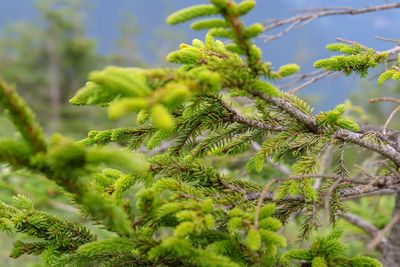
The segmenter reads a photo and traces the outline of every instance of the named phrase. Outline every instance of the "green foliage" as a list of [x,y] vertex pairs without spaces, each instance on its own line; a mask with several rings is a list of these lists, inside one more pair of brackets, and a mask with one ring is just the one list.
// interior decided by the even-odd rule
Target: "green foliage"
[[198,6],[193,6],[179,11],[170,15],[167,19],[167,23],[170,24],[176,24],[191,20],[192,19],[198,17],[216,14],[220,13],[217,7],[213,5],[196,5]]
[[356,257],[352,258],[344,256],[343,253],[347,246],[339,240],[342,234],[342,230],[336,227],[327,237],[320,237],[316,239],[308,250],[302,249],[297,249],[291,250],[283,254],[281,259],[281,263],[286,266],[293,261],[299,260],[304,261],[312,266],[383,266],[378,260],[368,257]]
[[321,125],[329,126],[334,128],[338,126],[338,127],[350,130],[356,132],[360,130],[358,124],[342,116],[345,111],[345,104],[341,104],[336,107],[335,108],[334,110],[323,113],[321,112],[317,117]]
[[46,150],[46,145],[42,135],[42,131],[40,126],[35,122],[35,118],[30,108],[26,104],[24,100],[16,93],[14,88],[7,85],[3,79],[0,79],[0,102],[7,112],[11,120],[14,124],[33,151],[38,152]]
[[194,30],[198,30],[214,28],[221,27],[226,27],[226,23],[225,20],[219,19],[207,19],[203,20],[192,23],[191,28]]
[[395,76],[395,74],[398,72],[395,70],[390,70],[383,72],[379,77],[377,81],[378,85],[381,85],[386,81],[392,78],[394,80],[398,79],[397,77],[398,75]]
[[278,71],[281,76],[284,77],[290,75],[299,71],[300,69],[300,67],[296,64],[286,64],[288,65],[281,66]]
[[16,241],[10,257],[17,258],[24,254],[28,254],[39,255],[48,251],[54,250],[60,255],[76,249],[82,245],[96,240],[98,238],[91,233],[84,227],[81,224],[71,223],[52,215],[34,209],[32,204],[26,197],[18,195],[14,199],[16,203],[16,209],[0,201],[0,218],[7,223],[8,229],[5,226],[3,230],[9,231],[11,227],[19,232],[27,233],[28,235],[44,240],[40,242],[26,243],[20,241]]
[[[37,238],[32,243],[17,241],[12,252],[13,258],[26,254],[41,255],[46,266],[116,266],[133,265],[156,266],[276,266],[298,260],[314,266],[381,266],[376,260],[364,257],[350,258],[344,255],[346,247],[340,240],[341,232],[335,229],[328,237],[316,239],[308,250],[291,249],[281,254],[288,242],[279,232],[292,214],[299,214],[301,222],[300,238],[305,239],[319,226],[319,211],[331,185],[325,182],[322,188],[313,187],[311,175],[320,173],[320,161],[329,146],[343,146],[344,141],[335,135],[343,128],[356,133],[360,128],[356,123],[343,116],[346,111],[345,105],[338,105],[335,109],[314,115],[313,110],[305,101],[291,94],[281,92],[272,82],[299,71],[299,66],[292,64],[284,65],[274,72],[270,63],[263,62],[261,51],[252,40],[261,34],[263,26],[259,23],[246,27],[240,19],[254,7],[255,1],[243,1],[239,4],[225,0],[210,0],[211,4],[186,8],[169,16],[166,22],[175,24],[210,15],[220,15],[218,19],[203,19],[192,24],[193,30],[209,29],[204,42],[196,39],[191,44],[184,44],[167,56],[168,62],[178,64],[180,68],[148,69],[111,67],[89,73],[87,84],[69,101],[75,105],[94,105],[107,107],[111,120],[136,112],[139,126],[88,132],[88,137],[78,143],[56,134],[48,145],[40,134],[41,130],[27,106],[11,87],[0,81],[1,104],[9,111],[12,120],[21,134],[22,140],[0,139],[0,161],[44,176],[58,185],[85,217],[101,226],[107,234],[107,238],[98,238],[81,225],[71,223],[35,209],[26,198],[18,195],[15,207],[0,202],[0,229],[7,232],[16,230]],[[356,72],[363,76],[368,70],[386,59],[386,55],[358,45],[332,44],[327,49],[345,54],[316,62],[315,66],[329,70]],[[236,177],[242,175],[223,167],[218,168],[218,159],[244,158],[240,164],[253,176],[266,170],[265,160],[269,159],[274,163],[291,164],[291,171],[297,178],[289,177],[277,186],[271,181],[259,181]],[[345,211],[335,191],[331,195],[329,211],[334,224],[337,215]],[[275,194],[267,193],[265,199],[260,199],[263,186],[268,182]],[[228,46],[214,37],[228,38],[231,42]],[[121,149],[117,145],[128,146],[132,151]],[[243,108],[245,100],[252,104]],[[104,147],[115,142],[113,147]],[[147,151],[146,156],[138,152]]]
[[322,68],[329,71],[343,71],[346,75],[350,75],[353,71],[360,75],[361,77],[365,77],[368,73],[368,69],[376,67],[380,63],[384,62],[387,57],[387,53],[380,53],[376,52],[372,49],[369,49],[356,43],[353,45],[348,45],[335,43],[327,46],[327,50],[332,51],[338,51],[344,54],[348,54],[348,56],[334,56],[330,58],[317,61],[313,64],[315,68]]

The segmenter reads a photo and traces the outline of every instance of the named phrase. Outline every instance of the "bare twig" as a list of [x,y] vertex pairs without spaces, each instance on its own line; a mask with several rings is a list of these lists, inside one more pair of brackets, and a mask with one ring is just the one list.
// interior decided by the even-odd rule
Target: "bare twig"
[[377,36],[375,36],[376,39],[389,42],[393,42],[397,44],[400,44],[400,40],[391,39],[383,37]]
[[336,15],[356,15],[365,13],[378,11],[391,9],[400,7],[400,3],[390,3],[385,5],[375,6],[370,6],[365,8],[359,9],[341,7],[335,8],[333,7],[329,8],[311,10],[306,12],[312,12],[309,14],[299,15],[285,19],[275,21],[271,23],[264,23],[264,31],[268,31],[281,26],[298,22],[310,21],[315,19],[321,17]]
[[360,192],[363,187],[364,189],[364,186],[360,187],[360,186],[356,187],[350,188],[340,191],[338,194],[340,197],[340,201],[342,202],[350,200],[356,199],[367,196],[376,195],[380,195],[378,196],[385,195],[391,195],[396,193],[396,191],[400,189],[399,186],[393,186],[393,188],[384,188],[384,189],[376,187],[373,186],[368,189],[370,191],[361,194]]
[[382,132],[385,136],[386,134],[386,129],[388,125],[393,118],[396,113],[400,110],[400,106],[398,106],[389,116],[386,121],[383,128]]
[[352,45],[358,45],[363,48],[366,49],[367,49],[369,48],[365,46],[358,43],[354,41],[352,41],[338,37],[339,38],[336,38],[337,41],[345,43]]
[[[357,226],[358,227],[365,231],[371,238],[375,238],[380,234],[380,230],[377,227],[363,219],[357,215],[349,213],[345,213],[341,215],[341,217],[350,223]],[[382,238],[379,243],[378,247],[380,251],[383,251],[387,243],[387,242],[386,238]]]
[[275,35],[269,36],[264,36],[266,37],[261,36],[259,37],[264,38],[264,43],[267,43],[272,40],[277,39],[283,36],[284,35],[296,26],[296,25],[300,23],[300,21],[296,21],[292,23],[288,26],[288,27],[279,33]]
[[335,72],[329,71],[326,72],[320,75],[313,78],[297,87],[289,91],[288,93],[293,94],[295,94],[302,89],[307,86],[319,80],[329,76],[333,74]]
[[398,213],[393,216],[390,222],[386,225],[382,231],[380,231],[378,235],[366,246],[367,250],[373,250],[376,246],[380,244],[384,238],[386,233],[387,233],[391,230],[394,225],[400,221],[400,214]]
[[[309,77],[319,74],[323,72],[325,72],[325,70],[321,69],[320,70],[316,70],[309,73],[302,73],[304,74],[299,73],[288,76],[285,77],[280,80],[282,81],[296,79],[296,77],[298,82],[299,82]],[[289,85],[285,87],[288,87],[292,85]]]
[[369,103],[382,102],[392,102],[400,104],[400,99],[397,99],[389,97],[378,97],[380,98],[376,98],[370,99],[368,101]]
[[299,9],[289,10],[289,12],[296,13],[303,13],[318,12],[323,11],[340,10],[351,10],[351,8],[347,7],[341,7],[337,6],[339,7],[327,7],[313,8]]

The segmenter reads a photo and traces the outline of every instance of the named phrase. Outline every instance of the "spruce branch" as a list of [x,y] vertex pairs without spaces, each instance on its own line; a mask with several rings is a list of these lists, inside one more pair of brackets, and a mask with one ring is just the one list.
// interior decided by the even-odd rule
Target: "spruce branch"
[[291,115],[300,122],[304,124],[306,126],[313,132],[317,132],[317,124],[314,118],[310,116],[307,114],[305,114],[300,110],[292,105],[287,100],[286,102],[284,98],[273,97],[266,95],[259,91],[251,90],[250,93],[254,96],[263,100],[269,103],[273,103],[275,105],[283,111],[286,112]]
[[[340,129],[333,135],[338,139],[343,141],[356,144],[360,146],[376,152],[392,160],[396,165],[400,166],[400,155],[394,147],[388,144],[380,144],[373,142],[368,142],[364,139],[364,135],[359,133],[353,132],[346,129]],[[308,127],[311,132],[319,133],[323,133],[324,129],[318,128],[315,118],[303,112],[296,107],[292,105],[288,102],[281,98],[275,97],[271,97],[262,93],[258,91],[253,90],[249,92],[254,96],[263,100],[269,103],[272,103],[278,107],[283,111],[291,115],[301,123]]]
[[35,121],[35,117],[33,113],[22,98],[16,93],[14,88],[8,84],[0,76],[0,104],[2,104],[7,111],[11,119],[15,126],[19,131],[34,152],[46,152],[46,143],[42,135],[42,130],[38,123]]
[[296,175],[285,177],[277,178],[273,179],[266,184],[262,191],[259,195],[255,213],[254,228],[257,229],[258,227],[258,219],[260,210],[263,203],[268,193],[269,188],[274,184],[278,182],[293,180],[299,180],[307,178],[318,178],[331,179],[339,181],[345,181],[352,184],[364,184],[368,181],[363,180],[344,177],[338,175],[314,174],[305,174],[303,175]]
[[254,128],[259,129],[279,132],[287,130],[287,127],[285,127],[277,125],[271,125],[264,123],[258,121],[252,120],[241,115],[239,113],[226,103],[220,98],[215,97],[207,95],[206,97],[211,98],[218,102],[228,113],[231,117],[233,121],[247,125]]

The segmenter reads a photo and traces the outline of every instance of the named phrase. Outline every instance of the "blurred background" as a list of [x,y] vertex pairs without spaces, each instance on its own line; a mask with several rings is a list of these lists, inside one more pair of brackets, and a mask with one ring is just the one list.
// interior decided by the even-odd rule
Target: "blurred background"
[[[0,74],[9,82],[14,84],[35,112],[47,135],[59,132],[77,140],[84,138],[90,130],[99,130],[121,126],[135,126],[134,118],[113,122],[107,121],[105,112],[98,108],[71,106],[68,101],[80,87],[84,86],[89,71],[103,68],[108,65],[147,67],[168,66],[164,58],[170,50],[175,50],[181,42],[190,43],[193,38],[204,39],[205,31],[195,32],[190,30],[189,23],[169,27],[165,22],[167,15],[178,9],[207,1],[155,0],[142,1],[122,0],[0,0]],[[292,31],[280,38],[264,45],[262,38],[256,43],[263,51],[263,58],[277,67],[289,63],[296,63],[302,67],[301,73],[311,72],[314,61],[331,56],[325,49],[325,45],[335,42],[336,37],[352,40],[377,50],[388,50],[394,44],[375,40],[376,35],[400,40],[399,9],[353,16],[334,16],[317,19],[300,29]],[[383,71],[383,67],[362,80],[357,76],[344,77],[340,75],[320,81],[302,90],[300,95],[313,104],[317,111],[331,109],[348,99],[352,101],[357,122],[367,121],[373,124],[382,124],[392,107],[383,105],[368,105],[367,100],[371,97],[400,95],[400,88],[390,81],[378,88],[376,84],[377,74]],[[31,175],[22,171],[15,172],[6,166],[0,166],[0,200],[9,202],[11,196],[20,193],[25,194],[33,200],[38,208],[54,212],[65,218],[77,219],[77,213],[67,202],[60,191],[43,177]],[[295,15],[291,10],[327,6],[350,6],[358,9],[368,5],[381,5],[387,2],[383,0],[354,1],[340,0],[323,1],[319,0],[258,0],[256,9],[246,17],[245,23],[263,22],[268,19],[281,19]],[[355,213],[369,220],[380,228],[389,220],[393,202],[391,197],[381,197],[348,203]],[[17,261],[8,259],[13,237],[0,234],[0,266],[33,266],[38,261],[32,257],[23,257]],[[365,252],[361,238],[364,234],[351,225],[346,225],[346,238],[350,245],[352,255],[368,253],[377,256],[377,252]],[[15,131],[1,111],[0,116],[0,137],[13,136]],[[363,162],[369,155],[360,156],[359,151],[350,151],[347,156],[354,163]],[[295,226],[288,226],[285,230],[289,243],[295,240]],[[252,179],[264,180],[276,171],[271,167]],[[219,163],[227,171],[235,171],[232,163]],[[391,128],[397,129],[398,120],[393,122]]]

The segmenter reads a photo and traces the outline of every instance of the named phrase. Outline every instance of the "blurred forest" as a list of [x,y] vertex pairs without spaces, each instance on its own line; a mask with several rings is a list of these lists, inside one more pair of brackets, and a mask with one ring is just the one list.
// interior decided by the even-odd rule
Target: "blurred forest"
[[[82,25],[85,23],[84,10],[88,8],[79,0],[68,1],[58,0],[43,0],[36,3],[41,19],[33,22],[20,22],[2,27],[0,37],[0,72],[3,77],[14,84],[18,88],[18,92],[28,101],[48,136],[56,132],[62,132],[66,135],[77,140],[85,137],[90,130],[95,129],[100,130],[112,125],[103,119],[106,113],[94,108],[80,108],[70,105],[68,101],[80,87],[84,86],[88,73],[93,70],[102,68],[107,65],[130,66],[144,66],[145,62],[137,52],[136,38],[141,31],[135,24],[134,16],[124,15],[119,26],[115,31],[119,31],[120,38],[115,41],[115,51],[106,54],[97,52],[97,40],[86,36]],[[75,219],[77,211],[71,206],[63,204],[68,201],[62,193],[54,189],[55,185],[50,182],[43,177],[30,175],[22,171],[14,172],[6,166],[0,166],[0,200],[7,202],[16,194],[23,194],[32,199],[37,206],[44,210],[48,210],[67,218]],[[15,261],[8,258],[12,242],[8,236],[1,234],[0,249],[0,266],[31,266],[35,266],[35,257],[27,260],[25,256]],[[4,137],[13,135],[15,130],[2,111],[0,117],[0,134]],[[132,119],[119,121],[120,125],[131,125],[136,121]],[[160,64],[166,64],[160,53]],[[174,45],[179,41],[175,38]],[[161,36],[154,36],[155,40]],[[163,47],[162,51],[169,48]]]
[[[105,121],[106,114],[97,108],[77,107],[71,105],[67,102],[79,88],[84,86],[87,75],[91,70],[100,69],[107,65],[130,66],[147,66],[146,60],[138,53],[139,47],[137,40],[141,29],[135,23],[133,15],[124,15],[118,29],[120,38],[115,41],[115,50],[109,53],[99,53],[96,47],[97,40],[87,37],[82,27],[85,23],[84,11],[87,7],[81,1],[43,0],[38,2],[37,7],[40,14],[40,22],[23,22],[10,25],[2,25],[0,33],[0,73],[8,82],[13,83],[35,112],[39,121],[44,127],[47,136],[60,132],[76,140],[84,138],[90,130],[100,130],[112,127],[116,128],[116,122]],[[32,199],[37,208],[57,214],[65,218],[77,220],[77,210],[66,204],[68,201],[61,191],[53,189],[57,186],[40,176],[33,176],[23,171],[14,171],[7,167],[0,165],[0,200],[8,202],[14,194],[23,194]],[[381,95],[395,96],[400,94],[400,87],[388,82],[377,90],[373,73],[370,79],[365,79],[358,83],[357,90],[349,94],[347,105],[352,106],[350,113],[359,122],[368,122],[372,124],[382,124],[392,107],[379,104],[368,104],[368,99]],[[380,229],[390,220],[394,202],[392,196],[369,197],[346,203],[351,209],[352,213],[360,216]],[[350,245],[349,254],[354,255],[366,255],[379,256],[379,251],[366,251],[363,240],[368,235],[355,226],[341,219],[340,223],[345,227],[344,241]],[[157,66],[166,66],[164,58],[167,52],[175,48],[184,34],[173,30],[154,33],[154,49],[158,59]],[[38,259],[25,255],[17,260],[8,259],[13,238],[4,234],[0,234],[0,266],[35,266]],[[220,169],[240,176],[247,159],[238,158],[233,161],[216,162]],[[367,169],[375,168],[368,165],[368,155],[356,148],[346,154],[347,161]],[[272,165],[251,178],[263,183],[270,177],[279,173],[285,174],[285,170]],[[3,112],[0,112],[0,135],[4,137],[13,135],[15,131]],[[296,220],[282,231],[290,244],[297,239]],[[120,126],[135,126],[135,118],[121,120],[117,122]],[[333,152],[325,161],[326,167],[335,160],[337,152]],[[395,118],[389,127],[396,129],[400,124]],[[305,94],[307,100],[315,97]],[[101,229],[92,228],[101,235]],[[359,153],[364,153],[362,158]]]

